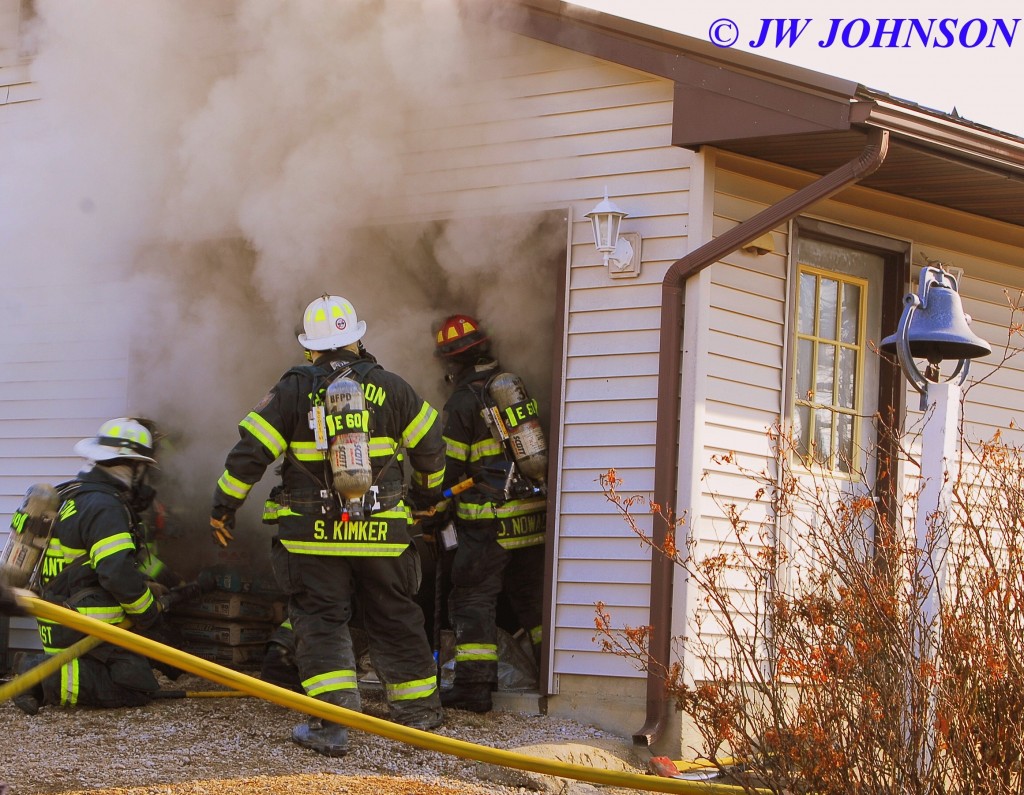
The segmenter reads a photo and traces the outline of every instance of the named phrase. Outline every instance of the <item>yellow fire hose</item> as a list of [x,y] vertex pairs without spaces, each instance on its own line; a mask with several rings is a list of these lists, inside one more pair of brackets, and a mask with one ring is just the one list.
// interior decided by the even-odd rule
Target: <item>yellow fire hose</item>
[[327,703],[254,678],[241,673],[41,599],[23,589],[13,589],[17,605],[34,617],[57,622],[71,628],[234,689],[297,711],[411,745],[475,761],[598,784],[686,795],[741,795],[750,791],[738,786],[707,782],[695,782],[650,775],[599,769],[576,764],[538,758],[432,734]]

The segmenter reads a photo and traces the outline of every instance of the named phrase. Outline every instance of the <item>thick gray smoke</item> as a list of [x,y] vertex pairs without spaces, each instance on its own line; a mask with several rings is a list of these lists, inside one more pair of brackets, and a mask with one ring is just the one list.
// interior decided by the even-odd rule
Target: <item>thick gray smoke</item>
[[[461,184],[451,169],[431,168],[422,141],[439,141],[466,118],[486,116],[487,94],[472,87],[475,59],[489,48],[481,28],[466,29],[451,0],[238,0],[101,0],[85,4],[38,0],[33,71],[43,99],[21,115],[4,150],[18,152],[0,187],[5,261],[16,263],[30,284],[78,284],[104,312],[116,305],[116,315],[103,320],[130,351],[127,410],[154,418],[171,432],[163,461],[162,494],[185,525],[204,526],[212,490],[241,418],[287,368],[302,361],[295,335],[305,304],[324,291],[349,297],[369,329],[364,343],[383,365],[404,375],[438,409],[447,395],[433,353],[432,329],[454,311],[477,314],[488,323],[505,366],[523,373],[536,396],[549,406],[555,287],[564,256],[565,225],[559,213],[477,218],[457,192]],[[269,471],[239,518],[259,536],[260,498],[276,479]],[[46,299],[67,302],[72,320],[94,323],[79,291],[69,290]]]

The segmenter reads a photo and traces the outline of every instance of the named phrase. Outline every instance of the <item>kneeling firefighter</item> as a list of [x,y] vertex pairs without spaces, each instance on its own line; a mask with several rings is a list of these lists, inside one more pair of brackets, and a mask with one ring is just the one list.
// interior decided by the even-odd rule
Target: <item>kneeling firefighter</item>
[[[455,635],[455,686],[442,694],[443,706],[479,712],[490,711],[498,679],[497,609],[499,596],[504,595],[523,630],[529,634],[537,664],[540,659],[546,506],[547,449],[535,400],[530,399],[519,376],[502,370],[498,360],[491,355],[490,339],[478,320],[465,314],[448,317],[437,332],[435,352],[446,368],[446,379],[455,389],[443,408],[446,448],[445,488],[471,478],[475,485],[453,497],[457,542],[451,567],[450,618]],[[508,473],[503,482],[493,487],[495,471]]]
[[[367,329],[350,302],[341,296],[324,294],[307,305],[298,339],[310,364],[289,369],[239,425],[240,440],[230,452],[215,491],[211,519],[214,540],[225,547],[231,541],[235,513],[270,464],[282,455],[281,485],[272,490],[263,521],[278,525],[271,552],[276,580],[289,597],[288,616],[296,638],[295,658],[305,694],[356,711],[361,707],[350,625],[354,601],[359,605],[373,661],[384,681],[391,720],[419,729],[435,728],[443,721],[435,665],[424,627],[424,616],[415,599],[421,575],[419,559],[409,533],[412,519],[407,501],[417,507],[440,501],[444,464],[444,445],[437,413],[403,378],[382,368],[360,343]],[[294,728],[292,741],[328,756],[343,756],[348,750],[347,727],[316,718]],[[402,453],[412,468],[409,495],[404,495]]]
[[[42,598],[107,622],[116,623],[129,619],[134,629],[147,634],[156,631],[162,608],[142,567],[145,554],[143,532],[136,508],[140,495],[152,494],[145,481],[151,466],[155,465],[153,436],[148,428],[131,418],[117,418],[103,423],[95,437],[81,440],[73,449],[89,462],[75,479],[58,487],[62,502],[54,524],[52,549],[59,549],[62,556],[60,571],[43,585]],[[34,715],[42,703],[66,706],[120,707],[145,705],[159,686],[149,659],[113,645],[101,644],[81,657],[72,660],[38,686],[16,697],[14,702],[24,711]],[[44,652],[54,655],[85,637],[81,633],[49,620],[36,620]],[[23,659],[23,670],[41,661],[30,657]]]

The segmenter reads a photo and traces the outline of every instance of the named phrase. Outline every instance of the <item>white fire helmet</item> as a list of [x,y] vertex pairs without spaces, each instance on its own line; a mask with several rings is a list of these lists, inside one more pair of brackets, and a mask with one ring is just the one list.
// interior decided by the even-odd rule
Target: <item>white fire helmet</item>
[[298,341],[306,350],[321,351],[341,348],[356,342],[363,337],[366,331],[366,323],[358,320],[355,310],[350,302],[341,296],[324,294],[310,303],[306,308],[303,318],[304,332],[298,335]]
[[118,459],[128,459],[142,461],[153,465],[157,461],[152,457],[154,452],[154,440],[150,430],[135,420],[127,418],[116,418],[103,423],[95,436],[81,440],[75,444],[74,451],[79,455],[94,462]]

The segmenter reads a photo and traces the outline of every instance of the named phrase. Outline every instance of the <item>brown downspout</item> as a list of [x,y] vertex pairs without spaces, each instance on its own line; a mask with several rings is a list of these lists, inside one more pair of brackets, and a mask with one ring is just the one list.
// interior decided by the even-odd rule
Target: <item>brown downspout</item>
[[[680,403],[681,349],[684,289],[687,279],[745,244],[794,217],[813,204],[830,197],[874,172],[883,163],[888,147],[888,131],[872,127],[866,146],[856,158],[689,253],[671,265],[663,279],[662,296],[653,502],[666,508],[676,505],[676,475],[678,460],[678,432]],[[665,727],[668,701],[665,673],[668,669],[672,638],[673,562],[667,556],[653,552],[651,561],[650,656],[647,681],[647,722],[633,737],[634,743],[649,748],[660,739]],[[659,549],[664,543],[669,528],[665,517],[655,515],[652,541]]]

